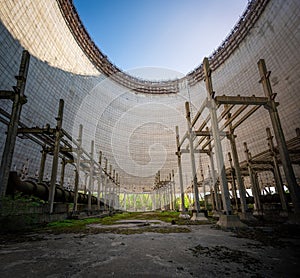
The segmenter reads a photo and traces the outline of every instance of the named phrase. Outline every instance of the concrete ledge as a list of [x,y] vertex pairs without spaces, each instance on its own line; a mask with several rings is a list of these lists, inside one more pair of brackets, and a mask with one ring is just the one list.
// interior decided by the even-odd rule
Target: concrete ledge
[[193,214],[191,218],[191,221],[205,221],[209,222],[207,217],[205,217],[204,213],[197,212],[193,212]]
[[179,218],[186,219],[190,219],[191,218],[189,214],[182,212],[181,214],[180,212]]
[[227,228],[243,228],[247,227],[247,225],[241,222],[238,216],[236,215],[221,215],[218,222],[217,223],[220,227]]

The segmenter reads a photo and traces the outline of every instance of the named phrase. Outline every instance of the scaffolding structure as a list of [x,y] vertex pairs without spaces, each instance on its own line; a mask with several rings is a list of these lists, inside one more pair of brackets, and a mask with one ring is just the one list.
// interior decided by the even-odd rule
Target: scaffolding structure
[[[8,125],[5,148],[2,156],[0,172],[0,192],[1,197],[6,195],[7,188],[9,181],[9,177],[16,140],[18,136],[22,138],[31,140],[38,145],[42,147],[42,156],[40,162],[40,167],[36,179],[37,184],[44,182],[45,162],[48,155],[52,155],[52,166],[48,192],[49,209],[49,213],[54,213],[54,200],[57,193],[57,187],[59,159],[61,160],[60,187],[64,185],[65,168],[67,164],[75,165],[75,178],[73,208],[73,212],[76,214],[78,207],[79,176],[81,172],[86,174],[88,181],[84,190],[88,192],[88,210],[92,211],[92,193],[97,192],[97,208],[100,209],[100,195],[107,208],[112,209],[117,203],[114,196],[118,194],[120,186],[118,173],[110,167],[108,172],[107,165],[107,160],[105,157],[105,167],[101,167],[102,159],[102,151],[99,152],[99,162],[94,159],[94,141],[91,142],[91,150],[89,154],[81,145],[82,141],[83,128],[80,124],[78,139],[74,139],[62,126],[63,120],[64,101],[60,98],[58,113],[56,119],[57,124],[52,129],[48,123],[43,127],[34,127],[30,128],[21,122],[21,107],[26,103],[25,88],[30,58],[29,52],[24,49],[18,76],[16,76],[17,83],[13,91],[0,91],[0,99],[9,99],[13,101],[13,106],[11,114],[8,113],[1,109],[1,122]],[[94,182],[97,182],[97,190],[94,187]]]
[[[273,171],[276,182],[276,188],[279,195],[283,212],[287,212],[286,198],[279,169],[279,161],[280,161],[287,181],[286,185],[290,192],[295,215],[299,213],[300,206],[300,190],[296,180],[292,166],[292,162],[297,163],[297,160],[291,160],[289,152],[294,153],[292,147],[288,148],[288,145],[295,145],[295,138],[287,143],[283,133],[280,120],[277,109],[278,104],[275,100],[276,94],[273,94],[269,79],[270,75],[263,59],[259,60],[258,67],[265,97],[247,96],[216,96],[212,83],[212,71],[210,68],[208,57],[203,60],[207,97],[193,119],[191,120],[189,102],[185,102],[187,124],[189,128],[181,140],[179,140],[178,131],[178,127],[176,127],[177,152],[179,172],[181,174],[181,153],[190,153],[192,173],[192,185],[194,196],[194,208],[198,213],[200,208],[197,177],[195,165],[195,159],[194,155],[196,152],[207,153],[210,157],[213,185],[211,191],[214,195],[214,201],[217,211],[221,211],[226,215],[232,215],[232,210],[228,182],[228,176],[231,177],[231,188],[237,207],[237,189],[239,193],[240,206],[243,218],[247,217],[248,209],[246,201],[246,192],[241,170],[243,166],[247,169],[251,184],[251,188],[254,199],[255,207],[255,213],[261,215],[263,211],[261,200],[261,192],[257,178],[257,171]],[[245,141],[244,146],[246,157],[246,162],[240,164],[237,151],[235,129],[239,126],[262,106],[268,111],[271,121],[277,144],[276,151],[273,142],[273,137],[269,128],[267,127],[267,137],[269,148],[266,152],[261,153],[256,156],[256,160],[253,159]],[[225,164],[221,142],[221,139],[228,137],[231,146],[231,150],[228,154],[230,166],[226,172],[225,168]],[[196,128],[198,120],[205,109],[210,110],[208,115]],[[217,166],[218,178],[214,177],[214,162],[213,155],[214,153]],[[218,118],[217,111],[224,104],[224,109]],[[189,142],[185,149],[180,149],[186,139]],[[220,189],[222,202],[217,198]],[[196,144],[193,143],[199,136],[200,138]],[[224,120],[222,125],[220,126],[221,120]],[[217,187],[217,180],[220,182]],[[235,180],[238,183],[236,188]],[[254,166],[259,164],[259,168]],[[277,158],[277,152],[280,159]]]

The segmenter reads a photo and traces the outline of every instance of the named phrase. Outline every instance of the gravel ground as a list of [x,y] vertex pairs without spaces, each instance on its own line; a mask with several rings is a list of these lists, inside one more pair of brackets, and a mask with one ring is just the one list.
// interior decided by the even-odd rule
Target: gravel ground
[[92,233],[88,232],[77,234],[73,233],[53,234],[43,232],[35,233],[4,235],[0,236],[0,277],[141,277],[300,277],[300,241],[299,226],[258,226],[238,231],[224,231],[213,225],[187,225],[190,232],[178,233],[159,233],[147,232],[139,234],[133,234],[97,233],[95,228]]

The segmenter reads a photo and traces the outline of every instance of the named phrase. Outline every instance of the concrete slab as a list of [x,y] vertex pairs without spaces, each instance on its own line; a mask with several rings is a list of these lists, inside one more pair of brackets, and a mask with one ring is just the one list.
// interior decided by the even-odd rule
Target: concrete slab
[[218,225],[223,228],[246,228],[247,226],[246,224],[242,223],[237,215],[221,215],[217,224]]
[[87,233],[55,234],[39,233],[15,236],[11,241],[0,236],[0,261],[1,277],[28,277],[32,278],[49,277],[70,277],[75,278],[88,277],[173,277],[296,277],[300,277],[299,261],[300,237],[284,242],[286,247],[278,246],[267,246],[255,240],[236,237],[234,233],[217,229],[210,225],[190,225],[190,233],[171,233],[165,234],[151,233],[124,235],[109,233],[91,234]]
[[191,218],[189,214],[187,213],[182,213],[184,212],[180,213],[179,218],[186,219],[190,219]]
[[191,221],[196,221],[209,222],[208,218],[206,217],[205,217],[204,213],[197,212],[193,212],[193,214],[191,218]]

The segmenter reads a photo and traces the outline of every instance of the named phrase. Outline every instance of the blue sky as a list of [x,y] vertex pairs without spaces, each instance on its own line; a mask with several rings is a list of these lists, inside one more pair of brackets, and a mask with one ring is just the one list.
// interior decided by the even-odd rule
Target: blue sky
[[[209,56],[222,42],[241,16],[247,5],[248,0],[119,0],[74,0],[74,4],[84,24],[90,35],[102,52],[107,55],[110,61],[121,69],[139,76],[140,69],[151,67],[170,69],[170,77],[178,72],[184,74],[188,73],[200,64],[205,56]],[[147,78],[144,73],[140,73],[141,77]],[[136,71],[129,71],[136,68]]]

